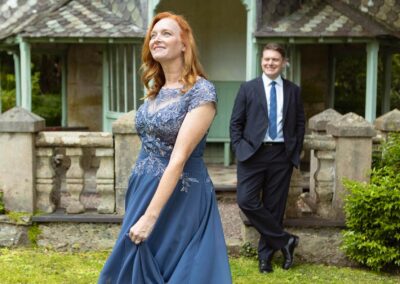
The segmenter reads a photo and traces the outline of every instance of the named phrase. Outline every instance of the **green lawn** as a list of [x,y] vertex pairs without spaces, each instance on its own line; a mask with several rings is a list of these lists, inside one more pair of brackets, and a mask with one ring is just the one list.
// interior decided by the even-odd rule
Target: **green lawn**
[[[99,272],[102,267],[109,252],[67,253],[63,253],[38,249],[16,249],[12,250],[3,248],[0,251],[0,284],[33,283],[68,283],[79,284],[96,283]],[[304,264],[298,264],[289,271],[282,270],[276,262],[274,273],[266,275],[259,274],[257,268],[257,263],[255,260],[246,258],[231,258],[231,266],[234,283],[240,284],[281,283],[386,283],[400,283],[400,275],[393,275],[382,273],[376,273],[365,270],[318,265]]]

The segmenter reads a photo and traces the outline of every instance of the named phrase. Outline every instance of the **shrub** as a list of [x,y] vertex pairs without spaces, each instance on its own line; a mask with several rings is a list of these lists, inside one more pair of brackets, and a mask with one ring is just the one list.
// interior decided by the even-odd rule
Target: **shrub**
[[31,226],[28,231],[28,237],[32,245],[32,246],[37,247],[37,243],[39,235],[42,233],[38,225],[36,224],[35,224]]
[[0,86],[1,90],[1,97],[0,95],[1,103],[1,112],[4,112],[10,109],[16,105],[16,97],[15,92],[16,94],[15,85],[15,76],[10,74],[4,74],[2,79],[8,83],[6,84],[4,83],[5,86]]
[[247,243],[244,243],[240,250],[240,255],[244,257],[250,258],[254,258],[256,259],[258,254],[257,251],[257,249],[249,242],[245,242]]
[[4,214],[5,212],[5,208],[3,200],[3,193],[0,189],[0,214]]
[[58,94],[46,94],[44,95],[33,95],[32,100],[32,112],[40,116],[46,120],[46,126],[61,126],[61,96]]
[[349,190],[349,194],[345,197],[345,204],[346,222],[347,228],[344,232],[344,238],[342,248],[350,258],[375,270],[379,270],[396,266],[400,268],[400,176],[399,172],[400,166],[400,135],[392,135],[382,146],[382,158],[377,167],[372,170],[371,175],[371,179],[369,183],[365,183],[354,181],[344,181],[345,187]]
[[[57,93],[42,93],[39,86],[39,81],[40,73],[35,71],[32,76],[32,112],[40,116],[46,120],[46,126],[61,126],[61,115],[62,111],[61,106],[61,95]],[[15,75],[8,74],[6,78],[8,82],[12,87],[10,89],[6,89],[2,90],[1,102],[2,112],[4,112],[14,107],[16,104]]]

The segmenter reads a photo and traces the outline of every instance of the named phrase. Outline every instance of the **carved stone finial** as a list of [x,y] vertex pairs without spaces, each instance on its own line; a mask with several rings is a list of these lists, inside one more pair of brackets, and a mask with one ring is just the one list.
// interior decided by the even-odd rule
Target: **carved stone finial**
[[376,135],[376,132],[373,125],[367,121],[363,117],[351,112],[341,117],[339,120],[329,122],[326,128],[328,134],[339,137],[372,137]]
[[381,116],[375,120],[375,125],[376,129],[387,132],[400,132],[400,110],[396,109],[393,110]]
[[39,116],[23,108],[19,107],[15,107],[11,109],[0,115],[0,132],[17,132],[21,133],[27,132],[31,133],[32,132],[39,132],[45,128],[45,120]]
[[326,131],[326,125],[330,122],[339,120],[342,116],[341,114],[333,109],[330,108],[316,115],[315,115],[309,119],[309,129],[316,131]]

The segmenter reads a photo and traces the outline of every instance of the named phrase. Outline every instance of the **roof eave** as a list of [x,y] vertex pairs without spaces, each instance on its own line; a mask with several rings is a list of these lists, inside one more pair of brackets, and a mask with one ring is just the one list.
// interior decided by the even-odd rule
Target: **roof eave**
[[357,36],[359,37],[343,36],[309,36],[289,35],[281,36],[274,34],[268,35],[256,36],[256,42],[261,43],[271,42],[271,41],[283,44],[331,44],[354,43],[367,43],[376,39],[373,37],[365,37]]
[[88,37],[80,36],[62,37],[58,36],[52,37],[53,36],[35,37],[23,37],[26,42],[33,43],[68,43],[91,44],[107,44],[130,43],[142,43],[144,36],[138,35],[139,36],[119,37]]

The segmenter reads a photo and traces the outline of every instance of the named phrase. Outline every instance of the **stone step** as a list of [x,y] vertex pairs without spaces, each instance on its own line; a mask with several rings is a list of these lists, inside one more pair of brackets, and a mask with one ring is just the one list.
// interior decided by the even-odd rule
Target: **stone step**
[[59,209],[54,212],[49,214],[43,214],[31,217],[33,222],[42,223],[64,222],[85,223],[122,223],[123,215],[111,214],[100,214],[93,210],[91,211],[89,210],[84,213],[80,214],[67,214],[64,209]]
[[[99,214],[95,211],[90,211],[80,214],[67,214],[64,209],[60,209],[53,213],[40,215],[32,217],[32,222],[43,223],[64,222],[87,223],[121,223],[123,219],[123,215],[111,214]],[[287,227],[310,228],[323,228],[328,227],[341,228],[345,228],[345,224],[344,221],[338,220],[330,220],[317,217],[311,217],[307,217],[297,218],[289,218],[284,220],[284,226]],[[248,227],[252,227],[251,223],[247,219],[241,212],[240,215],[244,225]]]

